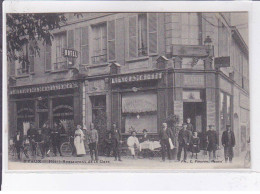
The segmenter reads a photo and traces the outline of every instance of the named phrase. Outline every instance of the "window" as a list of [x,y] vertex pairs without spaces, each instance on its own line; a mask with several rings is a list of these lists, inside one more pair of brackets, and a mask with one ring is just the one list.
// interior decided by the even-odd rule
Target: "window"
[[95,64],[105,62],[107,62],[107,27],[106,23],[104,23],[97,25],[93,26],[92,31],[93,29],[93,52],[92,63]]
[[198,45],[199,43],[199,18],[197,13],[181,13],[181,38],[182,44],[187,45]]
[[128,53],[130,58],[133,58],[157,54],[157,42],[158,44],[157,37],[157,13],[141,13],[143,14],[134,15],[129,17],[128,30]]
[[45,71],[50,71],[51,69],[51,45],[47,45],[46,43],[45,48]]
[[229,53],[229,33],[227,27],[221,22],[219,22],[219,26],[222,26],[220,27],[219,28],[219,48],[218,46],[219,50],[219,56],[227,56],[231,55]]
[[146,56],[148,55],[147,40],[147,15],[145,14],[139,14],[138,17],[138,56]]
[[81,64],[88,64],[89,62],[89,44],[88,33],[89,35],[88,31],[88,27],[83,27],[85,28],[81,28],[81,44],[80,48],[81,54]]
[[34,45],[33,43],[29,43],[24,46],[22,53],[22,59],[17,66],[17,75],[20,76],[27,75],[31,72],[34,72],[34,60],[35,54],[34,49]]
[[67,49],[67,37],[66,32],[64,32],[55,35],[55,47],[56,59],[54,63],[54,70],[62,70],[67,68],[67,60],[63,55],[63,51],[66,47]]

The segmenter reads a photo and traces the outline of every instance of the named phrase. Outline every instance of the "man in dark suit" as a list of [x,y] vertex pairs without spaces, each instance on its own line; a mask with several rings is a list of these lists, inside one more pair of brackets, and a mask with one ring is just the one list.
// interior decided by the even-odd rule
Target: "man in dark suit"
[[57,155],[57,150],[58,148],[58,152],[60,153],[60,156],[62,156],[60,148],[61,137],[60,136],[61,133],[60,128],[57,123],[54,123],[54,126],[51,131],[51,140],[53,148],[54,154],[56,157]]
[[231,126],[229,125],[226,126],[226,131],[223,132],[222,137],[222,144],[224,148],[225,163],[226,162],[229,160],[229,162],[232,162],[233,156],[234,155],[233,152],[233,148],[235,145],[235,138],[234,133],[235,132],[231,131]]
[[115,157],[115,161],[118,160],[118,161],[122,161],[120,155],[120,151],[121,137],[121,133],[119,129],[117,127],[115,123],[113,123],[111,133],[112,144],[114,156]]
[[211,158],[212,153],[213,151],[213,162],[215,161],[216,157],[216,150],[218,149],[219,145],[219,140],[218,135],[214,127],[214,125],[209,125],[209,129],[206,133],[207,141],[207,150],[209,154],[209,161],[212,161]]
[[27,132],[27,137],[29,140],[30,146],[32,150],[32,153],[33,157],[36,152],[36,143],[35,145],[34,140],[37,134],[37,130],[36,129],[34,123],[30,123],[30,127]]
[[42,129],[42,133],[43,141],[44,141],[43,143],[43,147],[44,157],[46,154],[47,158],[49,156],[50,148],[50,137],[51,131],[49,125],[49,123],[47,122],[43,125]]
[[21,149],[23,145],[23,135],[20,130],[17,130],[14,139],[13,137],[15,147],[19,161],[21,159],[20,156]]
[[184,157],[183,161],[186,162],[187,154],[187,149],[191,142],[192,137],[192,133],[191,131],[187,129],[187,125],[188,124],[184,123],[181,130],[179,131],[178,138],[179,145],[178,149],[177,160],[180,161],[182,149],[184,150]]
[[168,128],[167,123],[163,123],[162,125],[162,129],[159,132],[159,136],[160,142],[162,149],[162,160],[165,161],[165,155],[167,151],[167,153],[168,159],[171,160],[171,156],[170,147],[169,139],[172,139],[173,137],[172,131]]
[[191,123],[191,118],[187,118],[187,130],[190,130],[193,134],[194,130],[193,125]]

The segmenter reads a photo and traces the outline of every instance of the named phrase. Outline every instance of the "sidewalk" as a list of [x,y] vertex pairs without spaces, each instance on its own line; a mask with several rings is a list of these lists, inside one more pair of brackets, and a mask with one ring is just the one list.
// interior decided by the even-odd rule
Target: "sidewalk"
[[92,171],[101,170],[109,171],[114,170],[147,170],[148,169],[152,171],[155,170],[168,170],[191,169],[239,169],[244,168],[244,160],[240,157],[234,158],[232,163],[225,163],[223,159],[219,158],[217,159],[216,163],[208,163],[208,155],[203,155],[202,151],[198,156],[197,160],[190,158],[191,154],[188,154],[187,163],[179,162],[171,160],[172,161],[166,160],[164,163],[161,158],[157,157],[153,158],[140,158],[134,159],[128,156],[122,157],[122,161],[114,161],[114,157],[108,157],[100,156],[98,162],[92,162],[90,156],[88,155],[81,157],[47,157],[43,159],[39,157],[33,159],[21,161],[9,161],[8,169],[13,170],[74,170],[88,170]]

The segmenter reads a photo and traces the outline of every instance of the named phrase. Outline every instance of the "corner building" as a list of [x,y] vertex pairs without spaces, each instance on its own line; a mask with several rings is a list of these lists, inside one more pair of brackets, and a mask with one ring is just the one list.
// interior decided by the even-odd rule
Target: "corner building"
[[[235,133],[237,143],[234,154],[238,155],[246,149],[246,141],[249,137],[249,77],[248,48],[237,28],[232,26],[232,13],[84,13],[79,18],[73,14],[67,14],[68,23],[53,32],[55,38],[52,46],[45,46],[41,52],[45,52],[40,58],[34,57],[34,72],[28,71],[29,77],[25,78],[16,77],[19,71],[15,70],[16,84],[10,91],[10,98],[14,99],[12,105],[17,114],[14,123],[18,123],[18,99],[23,94],[16,94],[19,88],[27,87],[28,82],[21,82],[25,79],[39,80],[40,84],[44,84],[43,77],[53,76],[52,83],[67,81],[76,83],[75,88],[71,90],[72,99],[67,101],[73,105],[73,119],[75,123],[80,123],[89,127],[91,122],[103,124],[108,130],[115,121],[124,136],[129,136],[129,131],[133,128],[139,132],[146,128],[150,135],[156,137],[163,121],[171,114],[177,114],[180,118],[180,122],[185,122],[189,116],[195,129],[200,133],[205,132],[210,124],[215,125],[220,137],[226,125],[230,123]],[[63,54],[63,49],[71,49],[78,52],[78,58],[66,58]],[[215,58],[226,57],[230,62],[215,65]],[[33,109],[30,118],[39,122],[37,110]],[[54,120],[54,114],[50,112],[48,118]],[[59,88],[59,92],[70,93]],[[35,97],[43,96],[35,92]]]

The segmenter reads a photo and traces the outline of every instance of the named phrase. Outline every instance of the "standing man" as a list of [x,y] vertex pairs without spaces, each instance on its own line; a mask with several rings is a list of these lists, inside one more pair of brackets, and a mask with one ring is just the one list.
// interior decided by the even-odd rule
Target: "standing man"
[[17,130],[15,135],[13,139],[14,141],[15,148],[17,153],[18,159],[18,160],[22,159],[20,157],[20,151],[23,145],[23,136],[20,130]]
[[187,130],[191,131],[193,133],[195,131],[192,124],[191,123],[191,118],[187,118]]
[[105,147],[104,151],[107,157],[110,157],[111,149],[112,151],[112,137],[111,130],[107,130],[106,134],[105,143]]
[[[214,162],[216,159],[216,150],[218,149],[219,145],[219,140],[217,132],[215,130],[214,125],[209,125],[209,129],[206,134],[207,142],[207,150],[209,154],[209,159],[210,163],[212,161]],[[213,161],[212,158],[212,151],[213,153]]]
[[178,137],[179,146],[178,149],[177,160],[180,161],[182,149],[184,150],[184,157],[183,161],[186,162],[187,156],[187,149],[190,145],[192,137],[192,133],[191,131],[187,129],[187,124],[185,123],[184,122],[183,127],[179,132]]
[[171,160],[170,144],[169,142],[171,138],[172,140],[173,136],[172,131],[167,127],[167,123],[164,122],[162,125],[162,129],[160,130],[159,135],[160,142],[162,149],[162,160],[165,161],[165,155],[167,151],[167,153],[168,159]]
[[47,155],[45,156],[49,157],[50,147],[50,142],[51,144],[50,139],[51,131],[49,127],[49,123],[47,122],[43,125],[42,129],[43,143],[43,148],[44,156]]
[[51,131],[51,140],[53,148],[54,155],[57,156],[57,150],[58,148],[58,152],[60,153],[60,156],[62,156],[60,148],[60,133],[61,135],[60,129],[57,123],[54,123],[54,126],[52,130]]
[[115,161],[122,161],[120,155],[120,149],[121,137],[121,133],[119,129],[117,128],[116,123],[113,123],[111,133],[112,143],[113,151],[115,159]]
[[29,140],[30,146],[32,150],[32,154],[34,157],[34,153],[36,152],[36,146],[34,142],[34,140],[37,134],[37,131],[34,125],[34,123],[30,123],[30,127],[27,132],[27,137]]
[[91,158],[92,162],[94,160],[93,157],[94,159],[93,155],[95,154],[95,161],[98,161],[98,131],[94,128],[94,124],[92,123],[90,123],[89,141],[89,146]]
[[[44,141],[42,131],[43,130],[39,129],[35,137],[34,142],[36,144],[38,144],[38,149],[39,147],[42,157],[43,160],[44,156]],[[37,155],[37,150],[35,150],[35,154]]]
[[229,160],[229,162],[232,162],[233,156],[234,155],[233,152],[233,148],[235,145],[235,138],[234,133],[235,132],[231,131],[231,127],[230,125],[226,125],[226,131],[223,132],[222,137],[222,144],[224,148],[225,163],[226,162]]

